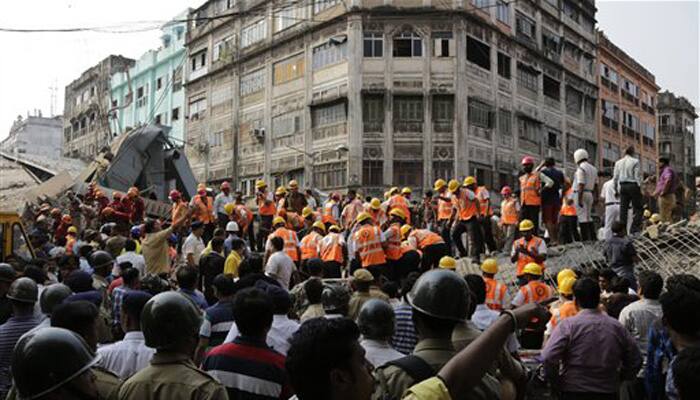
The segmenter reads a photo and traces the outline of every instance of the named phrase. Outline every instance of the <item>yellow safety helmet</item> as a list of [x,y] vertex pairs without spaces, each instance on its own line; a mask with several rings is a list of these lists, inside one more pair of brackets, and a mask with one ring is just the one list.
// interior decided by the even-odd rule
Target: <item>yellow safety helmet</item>
[[402,209],[397,208],[393,208],[389,213],[390,216],[393,216],[398,217],[404,220],[404,222],[407,218],[406,214],[405,213]]
[[448,189],[450,192],[454,192],[458,190],[460,185],[458,181],[453,179],[452,181],[451,179],[448,185]]
[[476,184],[476,179],[472,176],[468,176],[464,179],[463,184],[464,186],[468,186]]
[[273,224],[271,225],[276,226],[280,224],[285,225],[286,225],[286,223],[285,219],[279,216],[278,216],[273,219]]
[[224,210],[226,214],[230,215],[234,212],[235,208],[235,204],[233,203],[228,203],[224,205]]
[[391,192],[388,191],[384,192],[384,198],[385,200],[389,198],[390,197],[390,193]]
[[379,210],[381,207],[381,203],[380,199],[376,198],[373,198],[370,203],[370,208],[374,210]]
[[308,207],[304,207],[302,211],[302,216],[303,218],[307,218],[309,216],[313,214],[313,212],[312,208],[307,206]]
[[411,194],[412,192],[411,188],[407,187],[405,187],[401,190],[401,194]]
[[338,233],[341,232],[341,228],[337,225],[331,225],[329,229],[330,232],[334,232]]
[[529,263],[524,267],[523,272],[524,274],[528,274],[540,276],[542,275],[542,268],[539,264],[535,263]]
[[67,233],[76,234],[78,233],[77,227],[73,226],[71,226],[67,229]]
[[534,224],[531,220],[525,219],[521,221],[519,225],[519,231],[522,232],[523,232],[535,229],[534,228]]
[[370,214],[366,212],[361,212],[356,218],[356,223],[361,223],[367,220],[372,218]]
[[557,275],[557,286],[561,286],[564,279],[570,277],[576,278],[576,274],[572,269],[568,268],[563,268],[565,269],[560,270],[558,274]]
[[482,272],[488,273],[490,274],[494,274],[498,273],[499,268],[497,260],[493,258],[486,258],[482,263],[480,269],[481,267]]
[[409,233],[413,228],[411,225],[405,224],[400,229],[401,236],[404,240],[406,238]]
[[439,264],[439,268],[453,270],[457,269],[456,268],[456,261],[453,257],[447,256],[445,256],[440,259]]
[[262,180],[257,180],[255,184],[255,187],[258,189],[266,187],[268,185]]
[[643,215],[644,218],[649,219],[652,215],[651,211],[649,209],[645,209],[647,210],[644,210]]
[[325,226],[322,221],[317,221],[311,226],[314,228],[315,228],[319,229],[325,233],[326,229],[325,230]]
[[434,190],[437,191],[438,191],[447,186],[447,182],[443,179],[437,179],[434,184]]
[[649,220],[652,224],[656,224],[660,222],[661,220],[660,215],[657,213],[653,213],[649,219]]
[[399,188],[397,187],[393,187],[389,189],[389,196],[391,196],[399,192]]
[[573,294],[573,287],[576,281],[576,278],[568,276],[566,276],[558,286],[558,290],[560,294],[569,295]]
[[286,194],[287,192],[286,188],[282,186],[281,186],[276,189],[275,195],[279,195],[278,196]]
[[291,180],[288,184],[289,187],[292,188],[298,188],[298,182],[295,180]]

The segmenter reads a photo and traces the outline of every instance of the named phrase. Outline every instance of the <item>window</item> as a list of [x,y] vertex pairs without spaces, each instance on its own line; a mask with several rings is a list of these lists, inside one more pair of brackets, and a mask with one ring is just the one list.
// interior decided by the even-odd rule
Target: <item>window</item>
[[653,146],[655,139],[655,127],[651,124],[645,122],[641,122],[641,129],[642,137],[644,144],[651,146]]
[[159,114],[155,116],[155,124],[157,125],[161,125],[162,118],[162,114]]
[[579,22],[579,12],[577,8],[570,1],[564,0],[563,3],[563,10],[564,14],[577,23]]
[[472,2],[474,6],[475,9],[486,9],[486,8],[490,7],[491,0],[472,0]]
[[313,49],[313,61],[312,66],[314,70],[322,68],[328,65],[336,64],[345,61],[347,58],[347,41],[343,41],[341,44],[334,41],[328,41],[328,42]]
[[556,149],[560,149],[561,147],[561,132],[557,130],[549,129],[548,128],[547,137],[547,146],[550,148]]
[[562,47],[561,42],[561,38],[557,35],[546,29],[542,29],[542,44],[544,52],[549,56],[553,56],[557,57],[560,55]]
[[537,122],[528,118],[518,118],[518,135],[520,140],[524,140],[532,143],[539,144],[540,125],[541,124]]
[[222,145],[223,143],[223,132],[217,132],[210,134],[208,137],[208,142],[209,146],[213,147],[217,147]]
[[517,75],[518,87],[525,89],[531,92],[536,94],[538,91],[538,76],[539,72],[530,67],[520,63],[517,63]]
[[512,135],[511,124],[511,113],[509,110],[501,109],[499,111],[499,132],[501,135],[510,137]]
[[213,52],[213,61],[217,61],[223,58],[226,58],[231,55],[233,36],[228,36],[219,41],[214,45]]
[[314,179],[313,181],[318,188],[337,188],[347,186],[347,163],[343,161],[333,163],[317,165],[314,166]]
[[492,187],[492,183],[493,169],[491,166],[472,162],[469,163],[470,170],[471,170],[479,185],[482,185],[486,187]]
[[312,124],[314,128],[346,122],[347,119],[346,112],[346,104],[343,102],[316,107],[312,108]]
[[272,137],[277,138],[289,136],[303,131],[303,117],[302,113],[299,112],[295,113],[288,113],[272,118]]
[[595,115],[596,99],[585,95],[584,100],[584,116],[587,121],[592,121],[595,119]]
[[383,186],[383,161],[379,160],[363,160],[363,176],[362,181],[364,186]]
[[497,0],[496,16],[498,21],[502,22],[507,25],[510,25],[510,17],[509,4],[502,0]]
[[173,84],[173,92],[176,92],[182,89],[182,66],[178,66],[173,72],[173,76],[172,80]]
[[531,19],[520,13],[516,13],[516,36],[525,39],[529,41],[535,41],[536,37],[536,25],[535,21]]
[[468,36],[467,39],[467,60],[487,70],[490,70],[490,46],[480,41]]
[[491,105],[474,98],[468,98],[468,121],[470,125],[476,126],[487,129],[491,129],[494,124],[494,115]]
[[393,117],[395,121],[423,122],[424,118],[423,102],[423,98],[419,96],[398,96],[394,98],[394,113]]
[[191,61],[191,71],[196,71],[206,66],[206,49],[192,55],[190,59]]
[[394,38],[393,46],[394,44],[393,55],[395,57],[422,57],[422,38],[414,32],[403,32]]
[[579,91],[570,86],[566,86],[566,106],[567,114],[579,115],[582,111],[583,99],[583,94]]
[[305,60],[303,54],[302,55],[291,58],[274,64],[273,69],[273,80],[275,85],[284,83],[303,77],[304,73]]
[[163,79],[162,77],[158,77],[156,80],[156,90],[158,91],[162,89],[163,85]]
[[279,32],[299,23],[303,19],[299,17],[301,8],[295,5],[284,5],[280,10],[275,12],[274,21],[274,27],[273,25],[274,32]]
[[140,99],[144,97],[144,87],[142,86],[137,88],[137,99]]
[[451,179],[454,175],[454,161],[433,161],[433,176],[434,180],[440,179],[444,179],[446,180]]
[[267,32],[267,20],[262,18],[261,20],[250,25],[242,29],[241,34],[241,47],[244,48],[249,46],[266,38]]
[[373,58],[383,57],[383,34],[381,33],[365,32],[364,35],[363,47],[364,57]]
[[511,57],[503,53],[498,52],[498,74],[502,77],[506,79],[511,79]]
[[662,142],[660,148],[660,153],[665,154],[671,154],[672,147],[670,142]]
[[639,118],[635,115],[624,110],[622,114],[623,116],[623,133],[633,137],[635,136],[635,134],[640,132]]
[[659,118],[659,126],[666,126],[670,125],[670,116],[668,115],[660,115]]
[[179,119],[179,111],[180,111],[179,107],[175,107],[177,108],[173,108],[171,114],[171,121],[178,121]]
[[265,69],[261,69],[243,76],[241,79],[240,88],[240,95],[245,96],[264,90],[265,80]]
[[639,86],[634,83],[631,81],[623,77],[622,80],[622,85],[621,87],[623,91],[623,96],[625,92],[635,98],[639,98]]
[[205,113],[207,106],[205,98],[200,98],[195,100],[190,100],[189,107],[189,120],[194,121],[205,118]]
[[617,91],[618,77],[617,72],[602,62],[600,65],[600,71],[601,79],[602,83],[613,91]]
[[454,56],[455,52],[454,46],[453,33],[451,32],[435,32],[432,34],[433,40],[433,44],[434,50],[433,55],[436,57],[449,57]]
[[322,11],[335,6],[341,3],[341,0],[314,0],[314,14],[318,14]]
[[544,95],[554,100],[559,101],[560,99],[560,82],[552,78],[545,74],[543,76],[543,91]]
[[433,118],[433,130],[437,132],[450,133],[453,131],[454,112],[454,97],[450,95],[441,95],[437,96],[434,96],[433,101],[432,120]]
[[377,95],[363,95],[363,114],[364,132],[383,132],[384,116],[384,100],[383,96]]
[[614,164],[620,157],[620,147],[604,140],[602,150],[602,162],[603,168],[614,168]]
[[618,130],[619,116],[619,109],[618,105],[612,102],[604,100],[601,100],[601,112],[602,124],[614,130]]
[[142,86],[137,88],[136,97],[137,98],[136,103],[136,107],[138,108],[143,107],[147,104],[148,98],[148,85],[144,86]]
[[423,184],[423,163],[421,159],[420,161],[393,161],[393,183],[400,186],[417,187],[421,187]]
[[236,3],[236,0],[226,0],[226,9],[230,9],[234,7]]

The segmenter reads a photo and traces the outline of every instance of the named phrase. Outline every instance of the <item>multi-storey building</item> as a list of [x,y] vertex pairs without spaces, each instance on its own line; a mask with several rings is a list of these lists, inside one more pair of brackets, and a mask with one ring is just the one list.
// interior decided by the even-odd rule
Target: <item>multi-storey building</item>
[[656,123],[656,99],[659,88],[655,82],[655,76],[613,43],[599,30],[598,35],[598,80],[600,107],[598,122],[601,167],[612,172],[615,162],[623,155],[626,148],[632,144],[635,148],[644,174],[654,175],[658,154],[657,149],[658,145]]
[[111,55],[99,63],[82,73],[80,77],[68,85],[65,90],[63,155],[69,157],[90,159],[111,142],[111,135],[108,116],[111,105],[110,100],[111,95],[110,86],[111,76],[115,73],[124,71],[134,64],[134,60],[118,55]]
[[14,121],[7,138],[0,142],[0,150],[4,152],[13,154],[17,156],[29,155],[39,157],[43,159],[52,160],[60,158],[63,138],[63,124],[61,116],[43,117],[40,111],[36,111],[34,115],[27,115],[26,119],[20,116]]
[[184,110],[183,70],[187,59],[184,44],[185,40],[186,22],[181,22],[187,18],[189,10],[182,13],[161,28],[162,47],[144,53],[127,72],[118,72],[111,77],[111,108],[113,112],[110,122],[113,133],[118,134],[136,126],[152,123],[170,126],[169,136],[179,142],[183,142]]
[[698,117],[695,107],[685,97],[677,96],[668,91],[659,93],[657,106],[658,112],[659,140],[659,154],[670,155],[671,165],[678,174],[687,188],[695,189],[695,178],[694,174],[695,164],[695,121]]
[[278,185],[293,177],[321,190],[360,186],[375,194],[388,185],[430,188],[434,179],[476,175],[480,182],[494,188],[514,183],[522,155],[552,156],[572,172],[574,149],[587,148],[595,162],[598,154],[595,120],[597,98],[594,19],[596,9],[593,0],[493,1],[471,0],[317,0],[309,2],[211,0],[192,13],[187,42],[188,51],[186,140],[189,160],[197,176],[212,182],[237,176],[242,191],[251,193],[254,179],[264,177]]

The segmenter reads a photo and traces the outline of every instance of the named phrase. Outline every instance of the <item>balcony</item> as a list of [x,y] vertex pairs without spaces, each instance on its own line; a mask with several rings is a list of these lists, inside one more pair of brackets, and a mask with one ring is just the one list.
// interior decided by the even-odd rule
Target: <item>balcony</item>
[[621,93],[623,98],[632,103],[633,103],[638,106],[639,104],[639,99],[630,93],[624,90],[622,90]]
[[601,77],[601,83],[611,91],[617,93],[619,88],[617,84],[604,77]]
[[453,121],[451,120],[449,121],[433,121],[433,131],[436,133],[450,133],[450,135],[453,131]]
[[394,131],[397,133],[406,133],[410,134],[413,133],[418,134],[423,133],[423,121],[394,121]]
[[207,74],[208,72],[208,66],[204,66],[196,70],[190,72],[189,76],[188,81],[192,81],[197,79]]

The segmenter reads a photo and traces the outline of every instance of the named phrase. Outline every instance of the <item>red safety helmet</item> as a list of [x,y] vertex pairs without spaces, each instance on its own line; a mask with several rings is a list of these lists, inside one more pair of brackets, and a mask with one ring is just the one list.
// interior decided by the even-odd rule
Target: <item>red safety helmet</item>
[[62,216],[61,221],[64,223],[68,224],[72,223],[72,217],[70,215],[66,214]]
[[504,186],[501,191],[501,195],[505,195],[504,196],[512,194],[512,189],[508,186]]
[[172,190],[169,194],[169,197],[173,200],[178,200],[181,198],[181,194],[180,192],[176,190]]
[[534,165],[535,161],[533,157],[529,156],[524,156],[521,162],[521,165],[525,165],[532,164]]

